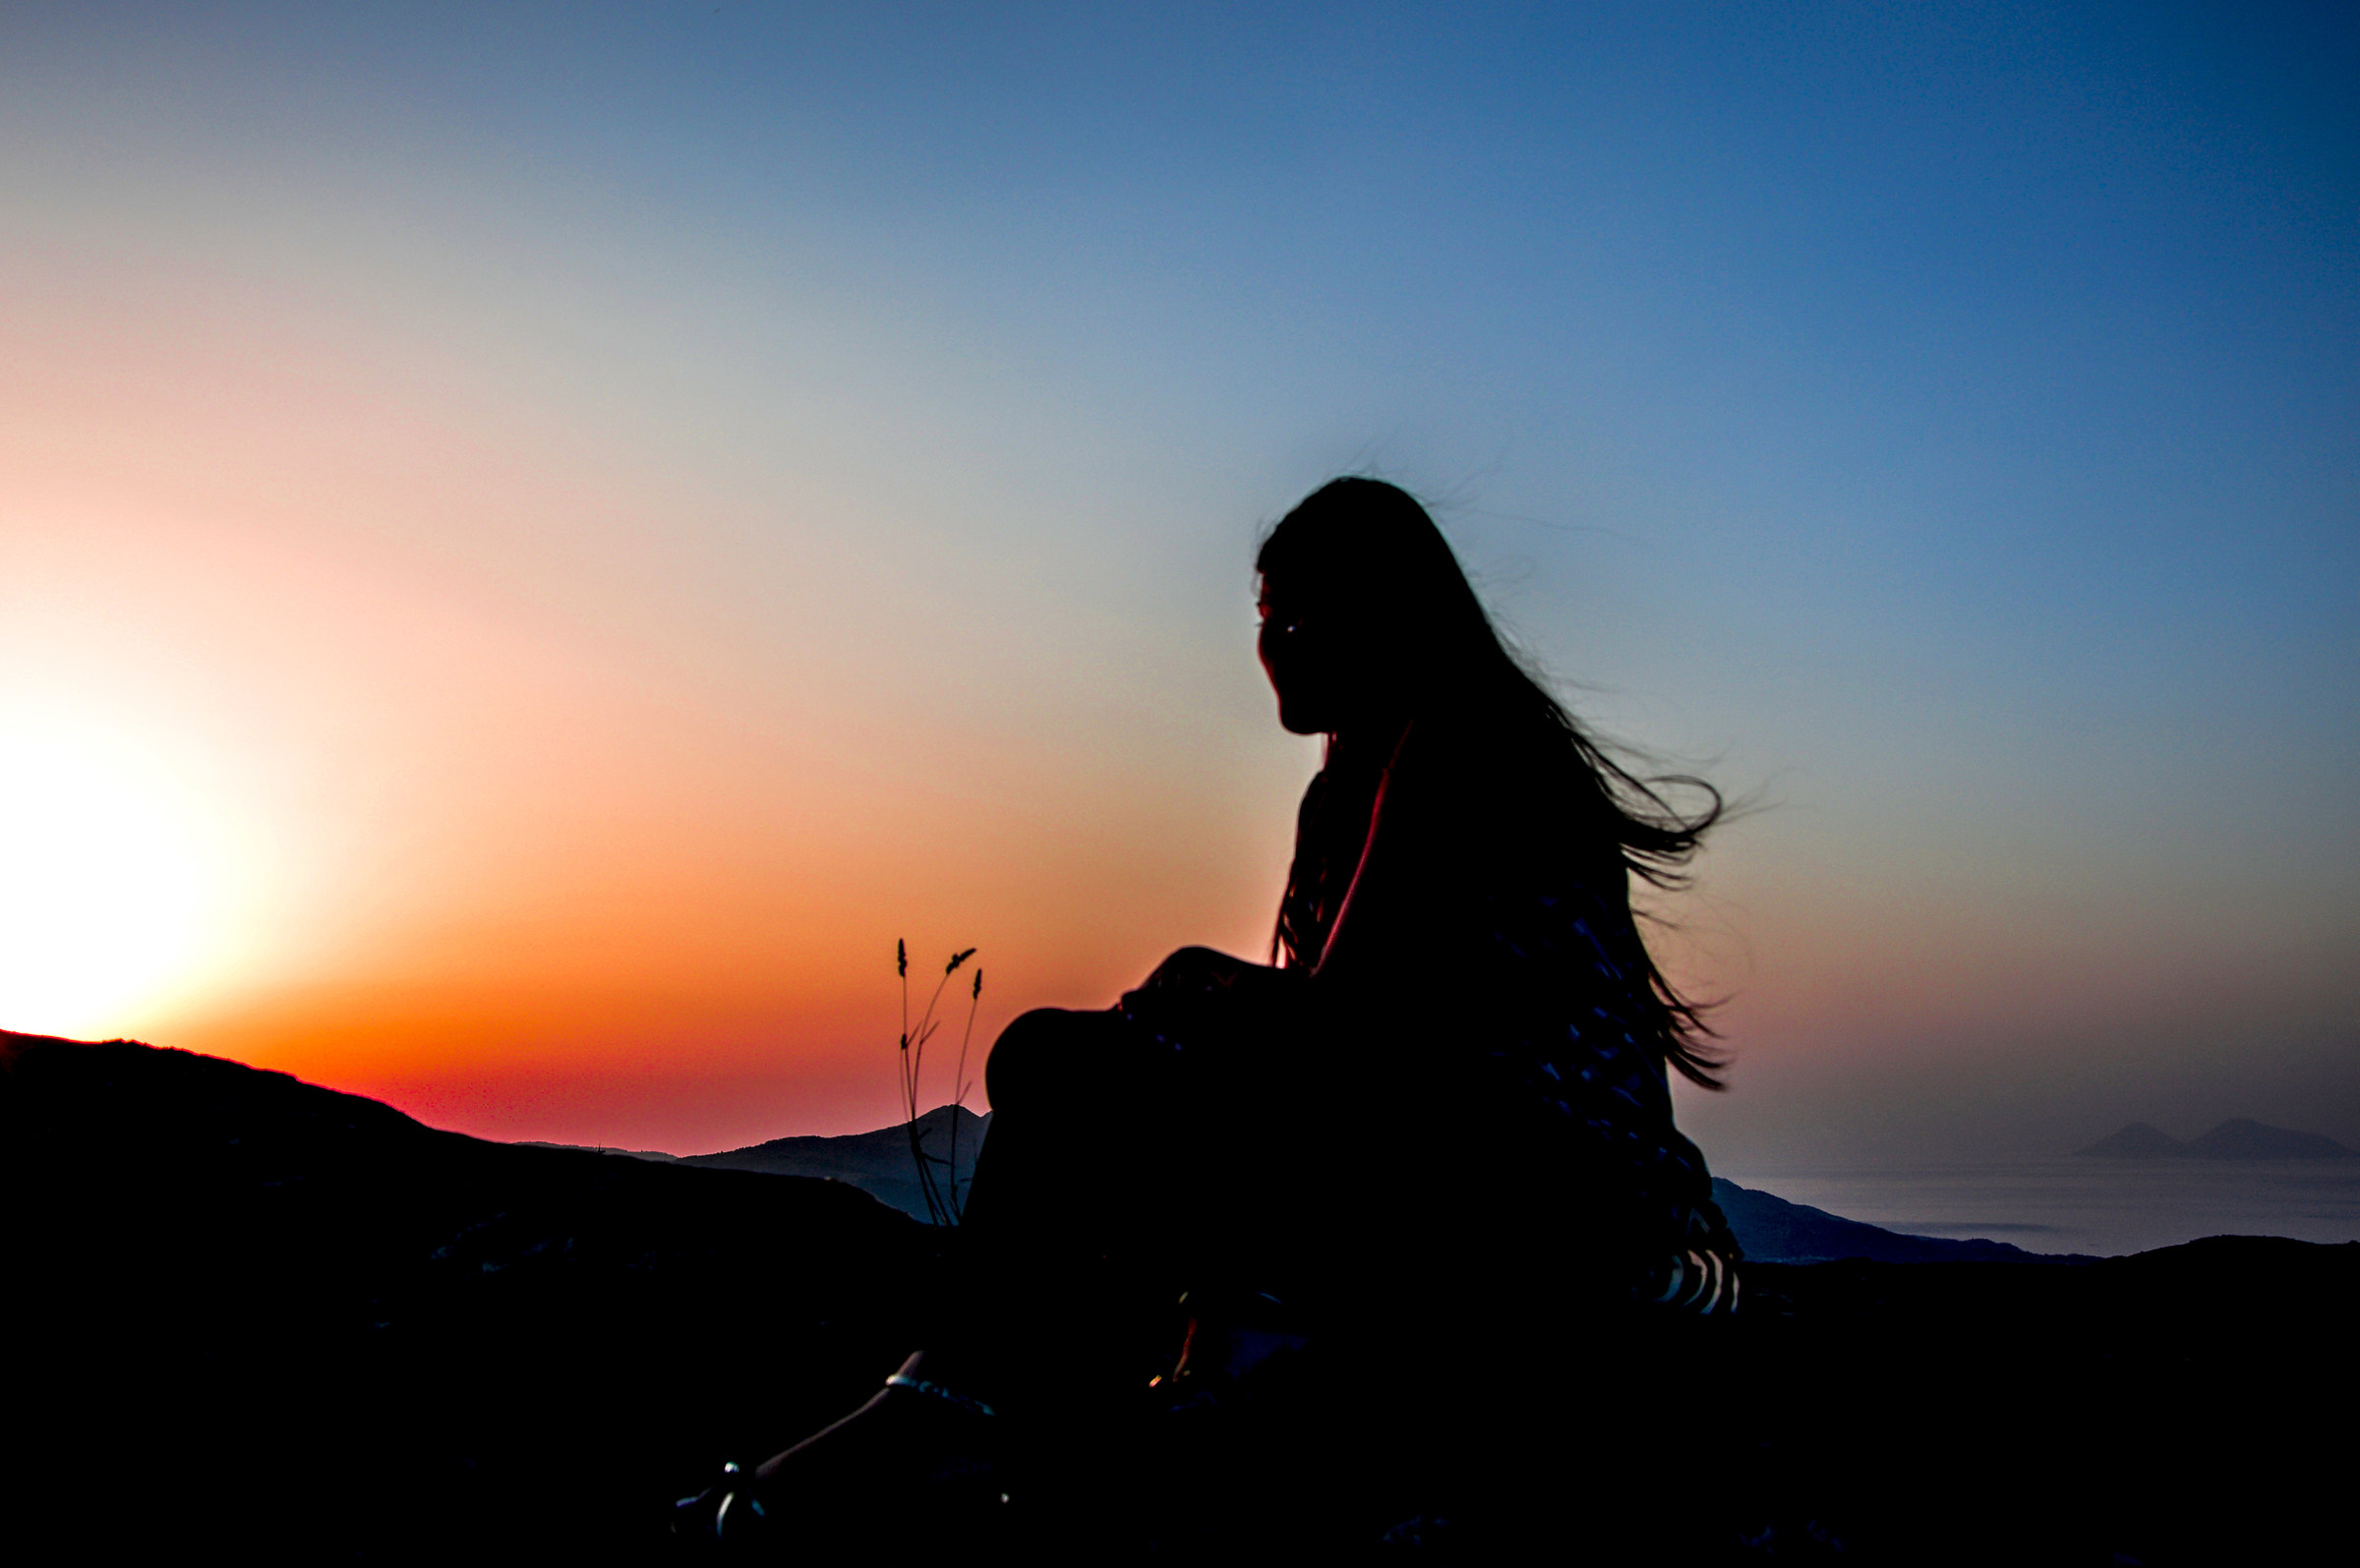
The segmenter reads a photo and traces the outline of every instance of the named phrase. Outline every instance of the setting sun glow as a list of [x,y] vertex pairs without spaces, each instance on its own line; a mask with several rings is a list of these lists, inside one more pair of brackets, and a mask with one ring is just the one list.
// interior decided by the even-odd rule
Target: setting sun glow
[[9,998],[9,1027],[69,1034],[106,1032],[193,976],[214,940],[229,889],[202,820],[156,762],[95,733],[20,722],[0,730],[0,992]]

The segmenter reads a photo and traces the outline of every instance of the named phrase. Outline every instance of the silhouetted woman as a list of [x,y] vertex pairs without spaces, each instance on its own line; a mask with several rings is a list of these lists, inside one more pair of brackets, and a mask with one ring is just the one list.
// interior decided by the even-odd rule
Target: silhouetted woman
[[[1633,920],[1631,879],[1670,889],[1721,811],[1718,794],[1690,780],[1709,804],[1690,817],[1607,755],[1503,644],[1446,541],[1414,498],[1383,482],[1345,477],[1320,488],[1282,520],[1260,551],[1260,653],[1287,730],[1327,736],[1326,763],[1305,795],[1269,966],[1196,948],[1174,954],[1113,1011],[1028,1013],[1001,1034],[987,1067],[994,1125],[975,1173],[964,1243],[972,1248],[957,1318],[859,1414],[763,1467],[766,1486],[857,1469],[862,1449],[964,1444],[942,1433],[1023,1408],[1102,1413],[1142,1385],[1157,1349],[1160,1395],[1182,1403],[1232,1396],[1298,1346],[1412,1378],[1488,1375],[1503,1337],[1554,1336],[1625,1313],[1734,1309],[1738,1249],[1716,1208],[1702,1156],[1674,1127],[1669,1074],[1718,1086],[1698,1013],[1664,978]],[[1145,1325],[1179,1291],[1188,1291],[1189,1344],[1177,1366]]]

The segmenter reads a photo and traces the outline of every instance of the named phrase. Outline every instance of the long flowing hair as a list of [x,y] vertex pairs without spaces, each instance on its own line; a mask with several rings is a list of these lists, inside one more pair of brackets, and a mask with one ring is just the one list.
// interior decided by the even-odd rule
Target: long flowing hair
[[[1658,967],[1631,914],[1630,878],[1668,892],[1689,886],[1688,864],[1727,808],[1721,792],[1699,777],[1636,773],[1581,725],[1496,628],[1445,537],[1419,501],[1390,483],[1348,476],[1328,482],[1304,499],[1266,537],[1255,570],[1316,594],[1355,622],[1372,665],[1368,678],[1413,684],[1423,697],[1540,745],[1539,762],[1562,785],[1566,824],[1579,841],[1621,871],[1593,890],[1626,922],[1665,1064],[1704,1087],[1722,1089],[1724,1059],[1704,1015],[1709,1005],[1683,996]],[[1366,833],[1368,793],[1324,776],[1307,799],[1272,948],[1291,964],[1317,963],[1339,889]],[[1702,809],[1683,812],[1670,798],[1672,791],[1702,796]]]

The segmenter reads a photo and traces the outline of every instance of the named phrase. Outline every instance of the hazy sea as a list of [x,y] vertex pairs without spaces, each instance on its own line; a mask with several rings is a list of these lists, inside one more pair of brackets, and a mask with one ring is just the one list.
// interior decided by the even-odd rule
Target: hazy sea
[[2360,1241],[2360,1159],[2250,1162],[2189,1159],[2124,1160],[2066,1158],[2034,1161],[1715,1169],[1740,1185],[1897,1232],[1942,1238],[1987,1238],[2035,1251],[2114,1255],[2156,1249],[2214,1235],[2275,1236],[2320,1243]]

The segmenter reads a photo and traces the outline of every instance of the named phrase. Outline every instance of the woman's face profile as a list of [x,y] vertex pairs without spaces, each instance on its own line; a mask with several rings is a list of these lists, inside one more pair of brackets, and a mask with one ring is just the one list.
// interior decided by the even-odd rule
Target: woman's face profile
[[1321,614],[1319,606],[1301,592],[1302,585],[1265,575],[1257,603],[1262,619],[1258,642],[1259,657],[1277,698],[1282,727],[1300,735],[1334,731],[1342,723],[1342,669],[1333,616]]

